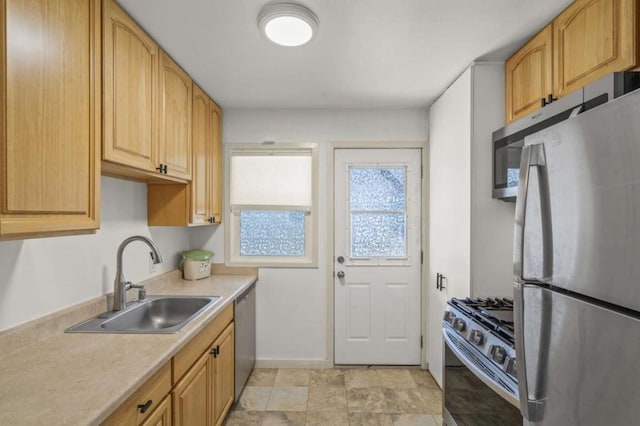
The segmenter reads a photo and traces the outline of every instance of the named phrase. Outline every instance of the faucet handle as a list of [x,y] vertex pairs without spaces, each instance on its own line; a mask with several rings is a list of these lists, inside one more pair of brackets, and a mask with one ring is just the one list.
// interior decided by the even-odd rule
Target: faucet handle
[[134,288],[138,289],[138,301],[142,301],[146,299],[146,290],[144,285],[142,284],[132,284],[131,283],[130,288]]

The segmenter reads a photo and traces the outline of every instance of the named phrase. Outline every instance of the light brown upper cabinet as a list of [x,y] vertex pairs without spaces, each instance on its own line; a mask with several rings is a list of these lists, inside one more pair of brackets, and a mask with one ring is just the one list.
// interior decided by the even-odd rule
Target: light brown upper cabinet
[[211,100],[209,109],[210,117],[210,132],[211,142],[207,145],[211,148],[207,155],[208,161],[209,178],[208,180],[209,186],[209,212],[210,222],[218,224],[222,222],[222,196],[223,192],[222,169],[223,165],[222,156],[222,110]]
[[148,225],[153,226],[179,226],[213,224],[221,224],[222,216],[222,174],[221,109],[194,83],[192,101],[192,179],[187,186],[178,184],[149,184],[147,193],[148,197]]
[[553,74],[552,61],[552,26],[548,25],[528,42],[510,58],[505,62],[505,77],[506,123],[510,122],[534,111],[541,107],[541,99],[545,98],[552,93],[552,78]]
[[101,118],[101,9],[99,0],[69,0],[53,2],[49,0],[0,0],[0,239],[9,239],[91,232],[99,227],[99,205]]
[[109,162],[104,165],[105,172],[116,174],[111,171],[114,164],[128,166],[152,173],[157,173],[158,159],[158,94],[159,46],[112,0],[105,0],[103,13],[104,67],[104,134],[103,159]]
[[576,0],[563,11],[544,29],[512,56],[505,64],[505,77],[506,119],[507,123],[535,111],[543,104],[542,99],[554,100],[582,87],[610,73],[634,69],[638,64],[638,34],[637,30],[638,0]]
[[208,181],[209,176],[208,153],[211,149],[209,114],[210,106],[210,100],[206,94],[196,85],[194,85],[193,98],[193,124],[192,128],[193,154],[193,178],[191,184],[191,206],[190,223],[197,224],[207,223],[210,216],[209,211],[209,189],[210,185]]
[[636,53],[636,32],[637,0],[577,0],[561,13],[553,22],[554,34],[554,94],[559,97],[575,90],[611,72],[622,71],[632,68],[637,62]]
[[191,180],[191,166],[192,160],[191,156],[192,98],[192,80],[167,54],[161,51],[160,70],[160,108],[161,122],[159,138],[159,162],[164,174],[187,180]]

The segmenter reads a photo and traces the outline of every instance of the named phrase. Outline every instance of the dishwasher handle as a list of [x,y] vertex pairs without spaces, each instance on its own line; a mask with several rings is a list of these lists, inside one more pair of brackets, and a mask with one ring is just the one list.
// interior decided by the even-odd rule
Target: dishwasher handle
[[237,298],[236,299],[236,305],[239,305],[246,302],[252,294],[252,293],[255,289],[255,283],[254,283],[242,294]]

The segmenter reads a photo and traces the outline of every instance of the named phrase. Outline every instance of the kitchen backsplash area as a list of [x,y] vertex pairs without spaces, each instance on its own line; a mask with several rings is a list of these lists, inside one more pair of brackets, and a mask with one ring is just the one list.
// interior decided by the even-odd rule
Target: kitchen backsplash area
[[180,252],[190,248],[188,229],[183,227],[147,227],[147,184],[102,176],[101,227],[95,234],[10,241],[0,241],[0,331],[7,329],[81,302],[113,291],[113,284],[116,268],[116,254],[118,246],[124,239],[132,235],[143,235],[151,238],[158,246],[166,262],[155,266],[155,272],[150,272],[149,251],[147,245],[134,243],[127,247],[123,261],[125,277],[135,282],[175,269],[178,265]]

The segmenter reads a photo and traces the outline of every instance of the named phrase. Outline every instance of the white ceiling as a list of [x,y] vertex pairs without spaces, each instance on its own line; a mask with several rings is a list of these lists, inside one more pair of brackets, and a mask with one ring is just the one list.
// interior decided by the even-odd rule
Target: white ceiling
[[259,34],[256,18],[266,0],[117,0],[192,77],[208,93],[224,108],[426,108],[474,59],[504,60],[520,45],[546,24],[572,0],[299,0],[316,13],[320,21],[319,35],[304,47],[286,48],[269,43]]

